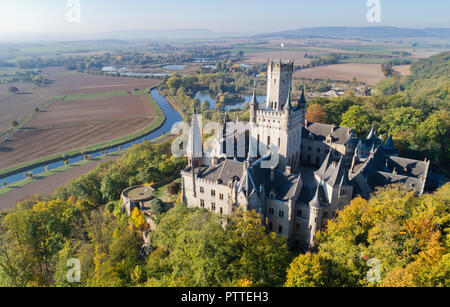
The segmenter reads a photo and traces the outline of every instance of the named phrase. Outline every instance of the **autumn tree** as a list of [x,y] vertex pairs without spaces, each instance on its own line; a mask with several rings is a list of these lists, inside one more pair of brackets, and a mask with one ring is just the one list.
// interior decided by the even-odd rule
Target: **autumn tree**
[[307,109],[306,114],[306,118],[308,122],[319,123],[326,123],[327,117],[327,115],[324,110],[323,107],[318,104],[311,104]]

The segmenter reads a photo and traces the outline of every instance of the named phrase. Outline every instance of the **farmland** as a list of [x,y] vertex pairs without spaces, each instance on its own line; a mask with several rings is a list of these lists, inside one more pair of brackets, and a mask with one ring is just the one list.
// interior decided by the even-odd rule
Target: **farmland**
[[[155,109],[143,90],[156,84],[157,80],[147,79],[107,77],[68,72],[60,68],[52,68],[44,71],[51,83],[43,87],[33,87],[29,84],[18,84],[27,93],[12,95],[7,95],[7,87],[3,85],[0,100],[0,126],[2,130],[7,129],[11,120],[29,119],[18,129],[8,134],[8,140],[0,139],[0,150],[2,154],[0,169],[4,169],[19,164],[36,160],[48,156],[82,148],[126,136],[148,127],[158,116]],[[54,96],[61,98],[49,104]],[[41,108],[37,113],[35,108]],[[49,106],[44,110],[43,105]]]
[[115,97],[90,99],[73,101],[58,101],[9,137],[9,140],[0,143],[3,158],[0,162],[0,169],[27,162],[51,155],[85,147],[127,135],[143,129],[150,124],[157,118],[155,110],[145,95],[132,95]]
[[354,76],[357,80],[366,82],[368,84],[372,85],[381,80],[385,78],[381,70],[381,66],[377,64],[369,64],[351,63],[346,64],[339,64],[323,66],[316,67],[298,71],[293,74],[297,77],[314,78],[321,79],[342,80],[346,80],[350,81]]

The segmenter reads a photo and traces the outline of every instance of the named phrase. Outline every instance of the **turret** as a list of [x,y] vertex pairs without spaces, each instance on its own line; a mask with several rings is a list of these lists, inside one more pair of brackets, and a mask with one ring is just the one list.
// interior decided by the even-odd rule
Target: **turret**
[[321,183],[318,183],[316,190],[316,192],[314,198],[310,201],[309,206],[309,213],[310,211],[309,218],[309,244],[312,249],[315,245],[316,238],[315,237],[317,231],[320,230],[321,221],[322,217],[322,211],[323,209],[321,205],[319,195],[319,191],[321,187]]
[[250,122],[255,123],[256,123],[256,115],[258,107],[258,103],[256,95],[256,90],[254,90],[252,99],[250,103]]
[[189,138],[187,146],[187,155],[192,178],[193,188],[194,197],[196,197],[196,176],[195,171],[196,167],[200,166],[202,162],[203,158],[202,137],[202,133],[201,129],[202,123],[202,116],[195,114],[195,108],[194,113],[192,117],[191,127],[189,135]]
[[368,136],[367,137],[368,140],[374,139],[376,138],[375,134],[375,130],[373,126],[372,127],[370,131]]

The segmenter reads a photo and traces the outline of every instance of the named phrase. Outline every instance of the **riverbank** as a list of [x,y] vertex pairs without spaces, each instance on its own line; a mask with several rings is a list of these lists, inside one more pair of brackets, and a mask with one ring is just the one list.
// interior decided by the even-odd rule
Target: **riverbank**
[[120,146],[138,139],[160,128],[167,119],[161,109],[154,99],[151,94],[146,93],[146,97],[150,102],[155,110],[157,118],[151,122],[151,124],[143,129],[135,133],[119,138],[104,142],[94,145],[49,156],[33,161],[20,164],[0,171],[0,180],[19,173],[31,170],[38,167],[64,160],[68,160],[81,155],[90,154],[100,151],[110,149],[116,146]]
[[[125,153],[127,149],[122,150],[97,157],[92,157],[88,160],[83,160],[66,166],[60,167],[54,170],[43,172],[31,178],[22,179],[15,183],[6,187],[0,189],[0,207],[5,207],[13,201],[13,206],[21,199],[28,196],[53,192],[57,187],[62,186],[69,180],[80,176],[94,169],[101,161],[106,161],[112,157],[120,158]],[[142,140],[150,139],[150,142],[157,144],[169,141],[175,137],[170,134],[170,128],[173,124],[182,120],[181,115],[163,96],[158,93],[157,89],[153,89],[152,93],[152,97],[162,111],[166,119],[163,125]],[[161,135],[159,132],[167,131],[167,133]],[[134,144],[130,144],[130,147]]]

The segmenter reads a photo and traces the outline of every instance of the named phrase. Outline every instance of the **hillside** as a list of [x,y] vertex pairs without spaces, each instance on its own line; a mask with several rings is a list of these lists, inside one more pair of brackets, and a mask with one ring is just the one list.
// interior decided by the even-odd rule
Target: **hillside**
[[418,61],[411,66],[411,71],[412,75],[410,83],[406,85],[406,91],[409,97],[411,97],[414,102],[430,103],[431,101],[433,104],[442,103],[447,107],[449,106],[450,96],[450,51],[449,51]]

